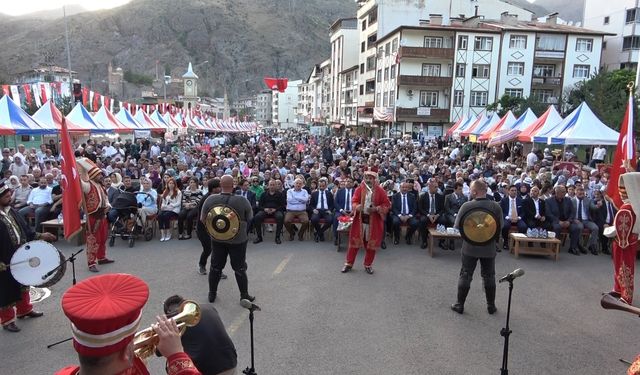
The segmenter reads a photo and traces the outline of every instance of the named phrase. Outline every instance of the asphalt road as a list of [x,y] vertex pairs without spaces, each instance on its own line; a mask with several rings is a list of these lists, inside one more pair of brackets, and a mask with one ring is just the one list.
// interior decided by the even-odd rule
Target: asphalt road
[[[256,372],[261,375],[304,374],[500,374],[503,340],[499,333],[505,322],[508,291],[507,284],[499,284],[497,298],[498,314],[487,315],[482,284],[478,268],[463,316],[452,312],[448,307],[455,299],[460,260],[459,251],[438,251],[433,259],[416,245],[391,246],[377,255],[374,275],[367,275],[361,267],[362,253],[352,273],[340,274],[345,253],[337,253],[331,242],[317,244],[312,241],[275,243],[271,233],[261,245],[249,244],[248,255],[250,288],[262,310],[255,315]],[[527,273],[515,282],[511,323],[509,369],[511,374],[622,374],[627,368],[617,358],[633,359],[640,350],[640,327],[632,314],[602,309],[599,304],[601,293],[610,290],[612,283],[611,260],[605,256],[582,255],[578,257],[567,254],[565,248],[557,262],[545,257],[515,257],[503,252],[497,256],[497,275],[503,275],[521,266]],[[196,264],[201,250],[198,240],[159,242],[157,238],[150,242],[139,241],[131,250],[120,239],[108,253],[117,263],[102,266],[102,272],[124,272],[138,275],[149,283],[151,294],[142,319],[142,329],[152,323],[165,297],[177,293],[204,303],[208,293],[207,278],[196,273]],[[72,283],[70,267],[63,279],[52,288],[52,296],[35,306],[46,314],[43,318],[17,322],[23,331],[17,334],[0,331],[0,352],[2,356],[1,374],[50,374],[62,367],[76,362],[75,352],[69,342],[47,350],[45,345],[70,336],[69,323],[59,307],[61,295]],[[225,271],[231,278],[221,283],[215,305],[236,345],[239,371],[250,364],[248,311],[239,305],[239,293],[228,264]],[[163,360],[154,358],[148,363],[152,374],[164,374]],[[90,276],[85,264],[85,256],[81,255],[77,273],[79,281]],[[77,247],[58,242],[57,247],[68,256]]]

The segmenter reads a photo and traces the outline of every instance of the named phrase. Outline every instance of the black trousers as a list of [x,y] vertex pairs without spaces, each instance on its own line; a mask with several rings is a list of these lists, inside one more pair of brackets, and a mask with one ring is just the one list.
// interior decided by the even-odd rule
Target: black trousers
[[[420,233],[422,238],[422,242],[426,243],[428,238],[428,226],[430,222],[429,218],[427,216],[423,216],[420,218],[419,227]],[[446,220],[444,216],[445,215],[439,215],[435,222],[436,226],[437,225],[441,224],[446,226]]]
[[178,215],[178,230],[179,234],[183,234],[184,229],[186,223],[186,234],[191,235],[194,220],[198,215],[198,208],[193,208],[191,209],[182,209]]
[[[316,232],[316,234],[324,234],[324,232],[332,226],[333,215],[330,211],[326,210],[320,210],[316,215],[311,211],[310,220],[311,224]],[[320,220],[324,220],[325,224],[321,226],[320,224]]]
[[209,292],[216,293],[220,279],[228,257],[232,266],[241,296],[248,295],[248,278],[246,272],[247,268],[246,257],[246,252],[247,242],[239,244],[228,244],[216,241],[211,241],[211,247],[213,255],[211,265],[211,271],[209,274]]
[[268,214],[264,211],[260,211],[253,217],[254,227],[257,237],[262,238],[262,225],[266,217],[267,218],[274,218],[276,221],[276,236],[280,237],[282,233],[284,222],[284,213],[281,211],[276,211],[272,214]]
[[212,252],[211,243],[211,238],[207,232],[205,226],[198,220],[196,228],[196,233],[199,240],[201,244],[203,249],[199,261],[199,265],[206,268],[207,261]]
[[495,257],[489,258],[479,258],[462,254],[462,264],[459,277],[458,288],[470,288],[474,272],[479,260],[481,269],[481,276],[483,280],[484,289],[496,289],[495,276]]

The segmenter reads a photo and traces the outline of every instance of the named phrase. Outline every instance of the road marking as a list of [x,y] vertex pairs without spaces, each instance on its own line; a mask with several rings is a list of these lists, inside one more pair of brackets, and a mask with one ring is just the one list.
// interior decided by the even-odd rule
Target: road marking
[[249,312],[248,310],[244,310],[227,328],[227,333],[231,336],[238,330],[247,319]]
[[294,254],[290,254],[286,256],[273,272],[272,277],[274,277],[282,272],[290,260],[293,255]]

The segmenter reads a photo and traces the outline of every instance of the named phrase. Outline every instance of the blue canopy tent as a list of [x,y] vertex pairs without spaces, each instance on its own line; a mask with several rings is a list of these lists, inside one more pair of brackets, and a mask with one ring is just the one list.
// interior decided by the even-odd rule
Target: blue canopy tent
[[616,145],[618,141],[619,133],[600,121],[584,101],[570,114],[563,120],[556,125],[547,130],[543,129],[534,135],[533,140],[536,143],[567,145]]
[[0,98],[0,135],[33,135],[56,134],[58,130],[51,128],[47,128],[27,114],[23,109],[6,95]]

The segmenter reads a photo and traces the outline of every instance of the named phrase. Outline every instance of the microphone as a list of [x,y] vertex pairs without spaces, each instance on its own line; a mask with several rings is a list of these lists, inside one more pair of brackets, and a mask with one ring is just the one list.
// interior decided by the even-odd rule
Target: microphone
[[501,283],[505,281],[509,281],[510,282],[514,280],[514,279],[524,275],[525,271],[523,269],[519,268],[506,275],[499,280],[499,283]]
[[240,303],[242,307],[243,307],[251,311],[261,311],[260,307],[247,299],[241,299]]
[[43,276],[42,275],[42,280],[45,280],[56,272],[59,268],[60,267],[57,267],[52,270],[48,272]]

